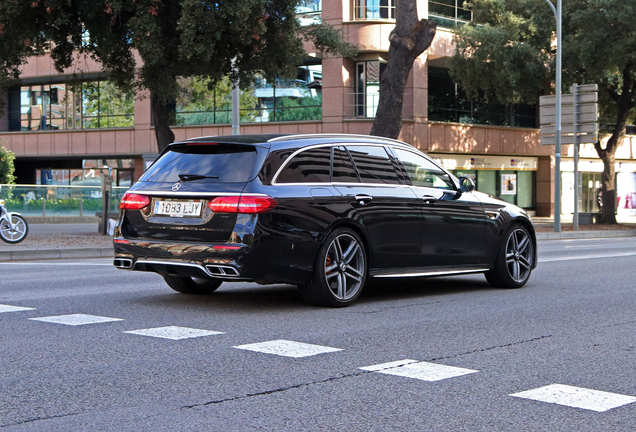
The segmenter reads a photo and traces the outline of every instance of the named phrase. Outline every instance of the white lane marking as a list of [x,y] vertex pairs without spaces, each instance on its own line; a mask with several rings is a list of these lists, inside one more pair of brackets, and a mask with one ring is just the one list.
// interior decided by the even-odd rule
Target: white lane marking
[[10,312],[14,312],[31,310],[35,310],[35,308],[23,307],[22,307],[0,304],[0,313]]
[[106,317],[83,314],[69,314],[71,315],[50,316],[46,317],[32,318],[28,318],[31,320],[60,324],[75,326],[90,324],[110,322],[117,321],[123,321],[123,319]]
[[393,375],[417,379],[432,382],[474,373],[478,372],[477,370],[467,369],[427,362],[419,362],[415,360],[408,360],[386,363],[364,367],[358,369]]
[[578,256],[566,257],[546,258],[537,260],[540,263],[546,262],[563,261],[572,260],[595,259],[609,258],[622,257],[636,256],[636,252],[632,252],[630,253],[624,253],[601,255],[586,255]]
[[603,412],[617,407],[636,402],[636,397],[628,396],[614,393],[583,388],[559,384],[553,384],[544,387],[512,394],[510,396],[557,404],[599,412]]
[[144,329],[129,331],[123,331],[126,333],[152,337],[163,338],[173,340],[177,340],[214,335],[225,334],[222,332],[198,329],[176,326],[166,326],[163,327]]
[[296,358],[311,356],[319,354],[340,351],[342,351],[342,349],[304,343],[286,340],[274,340],[272,341],[234,346],[234,348],[264,353]]

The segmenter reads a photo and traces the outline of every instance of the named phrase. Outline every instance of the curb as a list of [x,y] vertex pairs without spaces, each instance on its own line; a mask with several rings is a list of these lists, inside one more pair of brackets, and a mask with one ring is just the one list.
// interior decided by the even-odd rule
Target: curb
[[24,250],[14,251],[0,251],[0,262],[24,261],[31,260],[65,259],[84,258],[93,258],[114,257],[114,252],[111,246],[106,248],[77,248],[55,249]]
[[601,230],[579,231],[546,232],[540,232],[536,233],[537,240],[549,240],[572,239],[602,238],[632,237],[636,236],[636,229],[631,230]]

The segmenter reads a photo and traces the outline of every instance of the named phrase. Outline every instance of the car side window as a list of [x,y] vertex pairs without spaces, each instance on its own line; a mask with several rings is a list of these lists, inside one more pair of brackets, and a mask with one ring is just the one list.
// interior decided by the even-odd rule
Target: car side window
[[345,148],[341,146],[337,147],[334,147],[333,169],[332,176],[332,182],[347,183],[359,183],[360,181],[352,162]]
[[384,147],[378,146],[348,145],[347,148],[349,151],[356,167],[362,183],[400,184],[400,180],[388,155]]
[[393,150],[405,168],[414,186],[454,190],[455,186],[449,175],[434,164],[422,156],[415,153],[397,148],[393,148]]
[[295,156],[287,163],[279,174],[276,180],[277,183],[330,183],[331,147],[321,147],[302,151]]

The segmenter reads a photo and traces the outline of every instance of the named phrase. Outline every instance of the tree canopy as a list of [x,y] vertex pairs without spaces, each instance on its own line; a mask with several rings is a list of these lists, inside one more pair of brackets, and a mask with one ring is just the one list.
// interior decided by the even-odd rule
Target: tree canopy
[[9,150],[4,147],[0,141],[0,184],[12,184],[15,180],[14,172],[15,168],[14,166],[15,154]]
[[[356,48],[344,41],[338,31],[323,24],[301,28],[296,16],[297,0],[234,0],[230,1],[184,0],[39,0],[28,1],[0,0],[0,85],[18,76],[18,67],[31,55],[37,55],[49,48],[58,70],[71,66],[76,54],[86,53],[99,61],[112,80],[123,88],[139,87],[148,90],[151,96],[156,137],[161,150],[175,139],[169,125],[175,122],[171,102],[179,98],[179,77],[196,77],[218,82],[228,75],[233,82],[251,83],[255,74],[292,76],[307,54],[303,48],[303,38],[312,41],[319,50],[349,56],[356,55]],[[136,63],[136,54],[141,58],[141,64]]]
[[[456,53],[450,62],[450,73],[472,98],[494,93],[501,102],[538,102],[538,95],[549,93],[555,72],[555,20],[551,10],[543,0],[473,0],[474,24],[463,26],[455,35]],[[605,146],[598,142],[594,147],[605,165],[602,179],[603,201],[601,223],[616,223],[614,212],[616,199],[614,176],[615,153],[623,140],[627,124],[633,117],[636,104],[636,4],[617,0],[570,0],[563,3],[563,92],[573,83],[599,85],[599,100],[602,118],[607,122],[606,129],[610,135]]]

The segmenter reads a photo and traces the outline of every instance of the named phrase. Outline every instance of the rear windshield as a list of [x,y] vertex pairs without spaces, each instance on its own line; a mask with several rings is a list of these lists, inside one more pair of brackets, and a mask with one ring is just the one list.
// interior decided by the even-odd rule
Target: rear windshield
[[139,180],[146,182],[176,182],[180,181],[179,175],[202,176],[207,177],[196,180],[203,182],[247,182],[253,169],[257,155],[255,148],[251,146],[225,145],[190,145],[176,146],[160,157]]

